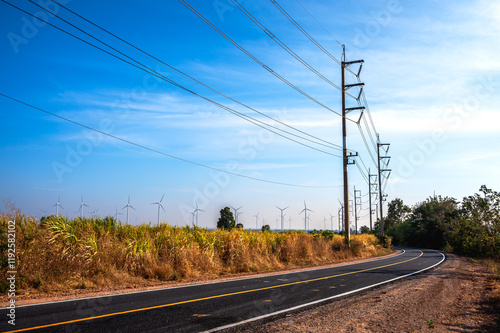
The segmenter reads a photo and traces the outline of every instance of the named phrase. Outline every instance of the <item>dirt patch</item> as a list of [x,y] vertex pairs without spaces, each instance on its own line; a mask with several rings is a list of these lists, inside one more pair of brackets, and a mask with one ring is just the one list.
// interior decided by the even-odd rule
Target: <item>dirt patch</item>
[[297,313],[263,324],[253,324],[240,332],[372,332],[500,332],[500,305],[495,301],[491,276],[486,266],[477,261],[452,255],[448,255],[444,263],[432,271],[369,291],[335,301],[312,309]]

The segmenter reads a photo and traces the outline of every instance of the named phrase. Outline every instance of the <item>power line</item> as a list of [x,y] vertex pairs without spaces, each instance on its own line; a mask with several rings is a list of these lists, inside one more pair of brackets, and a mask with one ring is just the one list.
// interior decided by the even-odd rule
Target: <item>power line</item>
[[[315,45],[323,52],[335,62],[340,65],[342,62],[335,57],[328,51],[318,42],[298,23],[278,4],[276,0],[270,0],[277,9],[305,36]],[[304,9],[306,8],[302,6]],[[343,45],[339,43],[341,46]]]
[[4,94],[0,92],[0,95],[6,98],[39,111],[65,121],[81,127],[98,133],[133,146],[168,157],[187,163],[200,167],[215,171],[221,172],[235,176],[252,180],[279,185],[304,188],[337,188],[342,186],[319,186],[307,185],[293,184],[274,181],[267,180],[244,175],[209,166],[196,162],[195,162],[160,151],[122,138],[102,131],[61,116],[37,107]]
[[[363,100],[363,105],[365,106],[365,110],[367,111],[370,122],[375,133],[375,134],[379,134],[378,133],[375,127],[368,104],[364,90],[362,90],[360,96]],[[355,74],[356,77],[359,84],[361,81],[359,75]]]
[[358,163],[354,163],[357,167],[361,175],[367,184],[369,184],[368,178],[367,177],[361,168]]
[[367,142],[364,134],[360,125],[360,123],[357,123],[358,128],[361,135],[366,148],[372,160],[375,165],[377,164],[374,157],[371,152]]
[[[167,67],[176,73],[186,78],[211,90],[246,108],[278,123],[291,129],[325,143],[334,147],[334,149],[342,149],[342,147],[305,132],[270,116],[247,105],[233,98],[210,86],[179,70],[147,52],[123,39],[98,25],[75,12],[54,0],[50,0],[66,10],[96,27],[131,47],[139,52],[133,51],[144,57],[145,55]],[[316,142],[296,135],[273,126],[267,125],[276,129],[311,142],[316,143]],[[90,28],[88,28],[108,39],[117,43],[116,41]],[[56,14],[52,13],[52,14],[57,16]]]
[[229,0],[233,3],[253,22],[265,33],[274,41],[288,53],[307,68],[314,73],[319,77],[337,89],[341,91],[340,87],[327,78],[313,67],[299,56],[292,50],[274,34],[264,25],[259,21],[244,7],[236,0]]
[[299,0],[296,0],[296,1],[313,19],[328,35],[342,47],[342,45],[337,39],[333,37],[327,29],[311,14]]
[[369,173],[369,169],[366,166],[366,165],[363,160],[361,156],[362,155],[357,154],[359,155],[355,157],[358,161],[360,161],[364,168],[365,169],[363,173],[366,174],[364,173],[368,174]]
[[[342,114],[332,109],[314,98],[293,84],[278,73],[276,72],[257,58],[242,46],[232,39],[209,20],[184,0],[179,0],[182,4],[223,37],[245,54],[265,69],[270,73],[289,86],[310,100],[321,106],[326,109],[342,117]],[[346,119],[352,122],[356,122],[355,121],[346,117]]]
[[[183,86],[176,82],[153,70],[147,66],[128,56],[110,46],[104,42],[69,23],[72,26],[119,53],[137,63],[137,65],[116,55],[77,36],[38,17],[4,0],[0,0],[23,12],[67,34],[116,58],[145,72],[161,79],[183,90],[201,98],[208,102],[209,102],[224,110],[267,130],[277,135],[304,146],[317,151],[336,157],[342,157],[308,145],[293,139],[269,129],[263,126],[274,127],[270,125],[246,115],[201,95]],[[313,142],[320,145],[322,143]],[[65,20],[58,17],[60,19],[66,22]],[[303,139],[310,141],[304,137]],[[278,129],[285,132],[284,130]],[[45,10],[42,6],[41,8]]]
[[[284,8],[279,5],[276,0],[270,0],[277,9],[307,38],[324,53],[335,62],[341,66],[341,61],[334,56],[327,50],[308,33]],[[326,31],[326,30],[312,15],[300,2],[299,3],[310,16],[312,16],[315,21]],[[327,33],[343,48],[343,44],[339,43],[327,30]],[[348,71],[354,74],[349,68],[344,68]]]
[[366,128],[371,141],[373,145],[373,148],[376,149],[376,143],[373,137],[369,128],[369,126],[367,122],[366,117],[361,117],[364,119],[362,119],[364,123]]

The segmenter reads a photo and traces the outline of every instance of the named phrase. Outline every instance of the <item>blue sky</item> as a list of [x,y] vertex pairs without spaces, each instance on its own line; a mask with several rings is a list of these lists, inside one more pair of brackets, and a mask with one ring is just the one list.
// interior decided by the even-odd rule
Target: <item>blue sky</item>
[[[255,215],[259,213],[258,227],[264,222],[275,228],[280,207],[290,206],[285,212],[286,227],[302,228],[304,199],[311,210],[310,228],[322,228],[330,213],[337,215],[342,194],[342,159],[295,143],[257,127],[196,96],[122,62],[0,2],[1,93],[63,117],[151,149],[214,168],[264,180],[307,186],[331,186],[327,188],[292,187],[256,181],[196,166],[94,132],[0,96],[1,132],[0,199],[12,201],[27,214],[53,213],[59,196],[63,215],[77,216],[82,195],[86,204],[85,215],[98,208],[98,215],[114,215],[117,208],[126,220],[124,207],[131,196],[130,223],[157,222],[156,202],[165,194],[160,220],[179,225],[191,224],[191,212],[200,205],[199,225],[214,228],[220,208],[243,206],[240,220],[247,227],[255,227]],[[500,5],[486,1],[325,1],[300,0],[302,5],[311,13],[321,26],[295,1],[277,1],[303,28],[339,60],[342,50],[337,41],[347,46],[347,61],[365,59],[361,75],[375,130],[366,117],[372,138],[378,133],[382,142],[390,143],[391,173],[386,189],[389,201],[399,196],[410,206],[435,193],[460,199],[476,192],[482,184],[499,191],[499,152],[500,52]],[[213,30],[179,1],[65,1],[65,6],[174,67],[233,98],[287,124],[337,145],[341,145],[341,118],[288,87]],[[331,109],[341,112],[340,91],[329,85],[290,56],[228,0],[205,1],[191,0],[189,4],[271,69]],[[240,1],[244,7],[280,40],[336,85],[340,85],[340,66],[315,47],[268,0]],[[121,51],[155,69],[186,88],[233,109],[266,122],[271,121],[119,44],[113,44]],[[376,169],[356,124],[348,122],[348,148],[361,154],[360,168]],[[355,165],[349,167],[351,190],[361,190],[363,204],[359,226],[368,224],[368,186]],[[18,6],[85,39],[91,39],[26,1],[15,1]],[[58,13],[82,23],[79,18],[48,1]],[[375,154],[367,127],[361,122],[371,153]],[[339,156],[340,151],[316,145],[313,146]],[[359,113],[352,113],[352,120],[358,120]],[[348,83],[355,82],[349,73]]]

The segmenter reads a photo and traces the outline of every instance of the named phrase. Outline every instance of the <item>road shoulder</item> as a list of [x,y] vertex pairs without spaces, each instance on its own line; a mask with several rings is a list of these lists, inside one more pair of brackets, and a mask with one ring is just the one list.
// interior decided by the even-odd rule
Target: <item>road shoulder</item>
[[256,323],[239,332],[333,332],[418,332],[430,330],[437,332],[461,331],[470,332],[498,332],[498,304],[492,303],[493,298],[489,270],[478,261],[449,254],[442,265],[428,272],[365,292],[342,299],[308,310],[291,314],[267,323]]

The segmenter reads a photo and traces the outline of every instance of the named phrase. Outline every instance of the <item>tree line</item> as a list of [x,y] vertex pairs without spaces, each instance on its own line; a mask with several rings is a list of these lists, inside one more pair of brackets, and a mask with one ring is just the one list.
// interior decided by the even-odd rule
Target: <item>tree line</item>
[[[439,249],[475,257],[484,257],[500,259],[500,193],[492,190],[483,185],[477,194],[466,197],[460,202],[453,198],[438,196],[430,197],[424,201],[416,204],[413,208],[408,206],[399,198],[392,200],[388,205],[388,212],[383,221],[385,234],[391,237],[394,245],[410,246]],[[375,233],[380,234],[380,220],[375,225]]]

